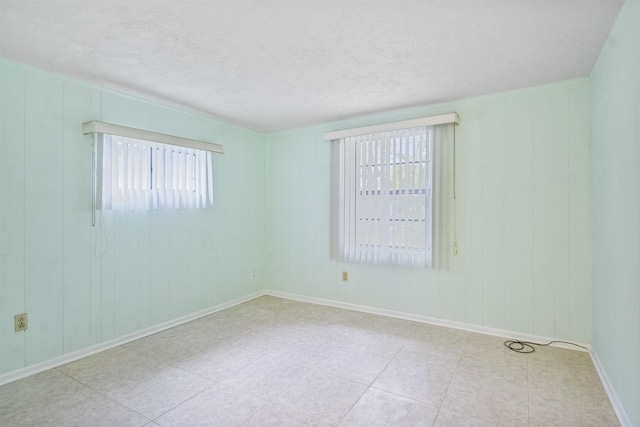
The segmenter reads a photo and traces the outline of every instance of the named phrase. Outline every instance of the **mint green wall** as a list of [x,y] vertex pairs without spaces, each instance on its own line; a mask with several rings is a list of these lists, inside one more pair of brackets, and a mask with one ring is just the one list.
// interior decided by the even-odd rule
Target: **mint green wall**
[[593,346],[633,425],[640,426],[640,169],[640,2],[627,0],[594,69],[591,77],[592,101],[592,133],[593,243],[594,319]]
[[[85,84],[53,74],[0,59],[0,374],[5,373],[118,337],[264,289],[264,135],[151,102]],[[205,211],[104,212],[104,227],[91,227],[91,137],[82,135],[81,124],[90,120],[99,120],[224,144],[225,155],[214,157],[214,208]],[[13,332],[13,315],[23,312],[29,315],[29,331],[18,333]],[[254,270],[258,279],[250,277]]]
[[[267,136],[266,155],[266,176],[268,264],[269,287],[275,290],[428,316],[513,331],[587,343],[591,337],[591,248],[589,201],[589,109],[587,80],[578,80],[427,107],[368,116],[357,119],[276,133]],[[449,272],[329,262],[329,144],[323,140],[323,132],[417,117],[453,112],[459,112],[461,123],[456,132],[458,168],[458,232],[459,252]],[[349,281],[343,284],[340,273],[343,269],[349,272]]]
[[[436,105],[375,115],[265,135],[155,103],[0,59],[0,375],[268,288],[291,293],[353,303],[547,337],[592,343],[633,424],[640,425],[640,172],[640,8],[638,0],[626,4],[590,79],[571,81]],[[458,111],[462,124],[457,128],[459,253],[448,272],[329,262],[329,144],[322,139],[326,131],[451,112]],[[80,132],[81,123],[94,119],[225,144],[225,155],[215,157],[215,207],[208,211],[104,212],[103,228],[90,226],[90,140]],[[13,314],[29,312],[29,332],[13,333]],[[342,270],[350,271],[349,282],[341,282]]]

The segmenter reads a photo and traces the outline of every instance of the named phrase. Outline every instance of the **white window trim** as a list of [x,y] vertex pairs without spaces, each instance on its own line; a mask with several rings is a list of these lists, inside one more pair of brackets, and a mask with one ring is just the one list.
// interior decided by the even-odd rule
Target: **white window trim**
[[[449,269],[450,255],[457,255],[455,193],[455,128],[459,121],[457,112],[443,115],[324,133],[325,140],[332,141],[331,182],[331,259],[341,262],[359,262],[431,267],[441,269]],[[431,221],[430,225],[431,233],[427,232],[427,246],[424,262],[398,262],[381,259],[380,261],[365,259],[359,254],[355,258],[349,249],[345,249],[345,242],[350,242],[351,236],[346,241],[345,233],[350,232],[349,225],[352,212],[347,201],[353,197],[354,188],[345,180],[345,162],[353,163],[349,150],[344,150],[345,141],[354,137],[378,134],[424,126],[438,128],[439,135],[433,142],[441,146],[432,146],[433,156],[430,160],[433,166],[431,179],[432,189],[435,193],[430,199]],[[442,132],[449,132],[449,136],[441,141]],[[448,127],[439,125],[453,125]]]

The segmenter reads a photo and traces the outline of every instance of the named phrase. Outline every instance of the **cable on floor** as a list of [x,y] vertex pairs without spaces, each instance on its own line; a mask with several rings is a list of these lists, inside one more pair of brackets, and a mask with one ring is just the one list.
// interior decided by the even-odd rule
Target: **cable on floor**
[[515,352],[520,353],[526,354],[535,352],[534,346],[548,346],[554,343],[563,343],[571,345],[582,348],[588,351],[591,351],[586,347],[572,342],[557,340],[551,341],[547,343],[538,343],[516,340],[508,340],[504,342],[504,346]]

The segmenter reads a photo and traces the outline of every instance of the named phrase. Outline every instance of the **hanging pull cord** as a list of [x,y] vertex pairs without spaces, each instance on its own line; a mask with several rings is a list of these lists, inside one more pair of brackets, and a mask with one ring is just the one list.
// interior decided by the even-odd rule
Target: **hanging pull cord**
[[458,255],[457,234],[457,181],[456,177],[457,173],[456,145],[456,125],[454,122],[453,129],[453,230],[454,234],[453,239],[453,254],[454,256]]
[[97,162],[98,138],[98,134],[94,133],[93,135],[92,154],[92,165],[91,169],[92,179],[92,226],[96,226],[96,207],[97,203],[96,199],[97,195],[97,191],[96,188],[98,184],[97,181]]

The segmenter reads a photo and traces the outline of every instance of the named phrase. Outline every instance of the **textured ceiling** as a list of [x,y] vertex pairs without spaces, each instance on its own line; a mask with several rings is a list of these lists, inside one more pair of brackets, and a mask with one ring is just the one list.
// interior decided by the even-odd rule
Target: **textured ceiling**
[[59,1],[0,0],[0,56],[13,60],[179,105],[256,130],[271,131],[292,128],[370,113],[463,98],[568,79],[588,76],[622,5],[622,0],[561,0],[319,1],[233,1],[91,0]]

